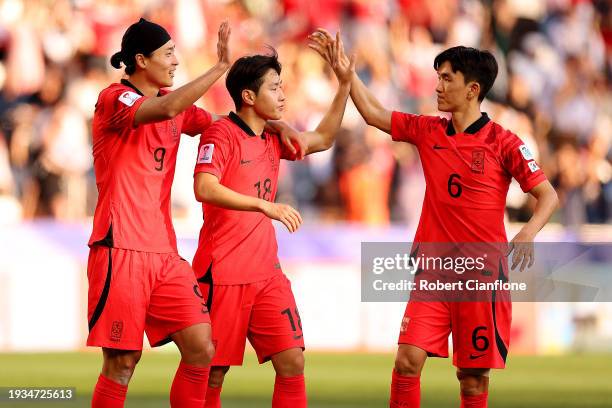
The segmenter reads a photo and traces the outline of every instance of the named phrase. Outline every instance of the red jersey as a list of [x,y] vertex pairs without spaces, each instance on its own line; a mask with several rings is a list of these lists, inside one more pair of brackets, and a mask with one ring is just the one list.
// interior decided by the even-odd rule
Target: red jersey
[[[231,210],[203,203],[204,222],[199,237],[199,244],[192,264],[198,276],[203,275],[211,267],[214,284],[244,284],[260,281],[282,273],[277,254],[277,241],[271,219],[259,212]],[[236,192],[273,202],[276,196],[280,159],[296,159],[284,147],[277,136],[265,132],[260,136],[256,135],[238,115],[230,113],[229,117],[217,121],[202,134],[194,173],[206,172],[215,175],[222,185]]]
[[99,95],[93,119],[93,146],[94,168],[99,195],[94,217],[93,230],[88,245],[99,243],[113,247],[147,252],[162,253],[177,252],[176,239],[170,213],[170,194],[175,171],[176,157],[181,133],[194,136],[200,133],[212,123],[211,114],[193,105],[171,120],[134,126],[134,116],[139,107],[147,98],[127,81],[123,80],[104,89]]
[[485,113],[463,133],[455,134],[451,121],[439,117],[423,116],[393,112],[391,122],[391,134],[394,141],[403,141],[416,145],[420,156],[426,182],[426,190],[419,223],[414,242],[473,242],[506,243],[507,239],[503,221],[507,194],[512,177],[518,181],[523,191],[527,192],[546,179],[528,148],[516,135],[491,121]]

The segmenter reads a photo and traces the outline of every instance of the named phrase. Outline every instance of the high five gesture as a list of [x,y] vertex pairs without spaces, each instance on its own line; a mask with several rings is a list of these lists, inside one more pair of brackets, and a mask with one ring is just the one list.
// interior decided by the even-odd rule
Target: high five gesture
[[230,57],[229,43],[229,39],[231,34],[231,29],[228,22],[224,21],[220,26],[218,32],[217,53],[219,65],[220,64],[226,65],[226,69],[230,67],[231,62]]

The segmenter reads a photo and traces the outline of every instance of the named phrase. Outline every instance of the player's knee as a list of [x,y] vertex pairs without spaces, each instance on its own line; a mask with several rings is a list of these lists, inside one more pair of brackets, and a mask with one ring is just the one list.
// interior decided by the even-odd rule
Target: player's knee
[[209,340],[205,340],[201,339],[193,342],[186,347],[183,347],[182,354],[182,358],[186,363],[198,366],[208,366],[212,360],[215,353],[215,349],[213,343]]
[[305,360],[303,352],[300,350],[296,350],[285,354],[281,358],[277,358],[273,359],[274,367],[277,375],[284,377],[291,377],[300,375],[304,373]]
[[215,352],[215,348],[212,342],[208,340],[203,342],[197,351],[196,356],[197,360],[201,365],[208,366],[212,360],[214,356]]
[[399,374],[403,376],[408,376],[413,377],[420,376],[422,367],[422,363],[409,355],[404,353],[398,353],[395,360],[395,371]]
[[142,351],[120,351],[108,351],[104,353],[104,361],[103,374],[108,377],[122,384],[126,385],[129,381],[142,355]]
[[224,367],[211,367],[208,384],[210,388],[211,387],[217,388],[222,386],[224,378],[230,367],[226,366]]
[[303,374],[305,365],[305,360],[303,352],[299,352],[292,356],[287,363],[286,369],[288,376],[292,376],[299,375]]
[[215,349],[214,345],[212,341],[207,341],[205,347],[204,354],[205,352],[205,357],[207,361],[208,365],[212,360],[215,354]]
[[489,377],[488,376],[488,370],[478,371],[466,371],[461,369],[457,371],[457,377],[460,383],[460,387],[462,395],[478,395],[482,394],[488,390]]
[[198,366],[206,366],[210,364],[215,353],[215,349],[211,339],[210,325],[206,324],[196,324],[173,334],[171,338],[175,342],[181,353],[182,361],[188,364]]
[[133,351],[129,352],[125,352],[113,354],[109,356],[108,361],[110,366],[116,371],[127,372],[132,373],[139,361],[142,355],[142,351]]

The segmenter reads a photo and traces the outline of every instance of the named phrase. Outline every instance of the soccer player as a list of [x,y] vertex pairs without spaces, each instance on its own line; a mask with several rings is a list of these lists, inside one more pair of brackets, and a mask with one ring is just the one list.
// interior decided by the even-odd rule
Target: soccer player
[[[233,64],[226,79],[226,86],[235,104],[236,112],[214,124],[202,135],[195,170],[194,189],[197,200],[203,203],[204,221],[193,266],[210,311],[216,353],[212,361],[205,408],[220,407],[220,394],[225,375],[231,366],[242,365],[246,338],[256,351],[260,364],[271,360],[276,373],[272,408],[298,408],[306,406],[302,325],[290,283],[282,271],[277,254],[277,243],[271,219],[279,220],[291,232],[295,232],[303,221],[300,214],[291,206],[274,202],[281,159],[295,160],[295,156],[280,144],[278,138],[263,130],[266,121],[280,119],[286,103],[281,80],[281,67],[275,50],[272,55],[258,55],[242,57]],[[300,134],[306,142],[306,155],[331,148],[342,120],[349,93],[351,75],[354,65],[348,61],[342,75],[338,75],[339,87],[330,108],[315,131]],[[339,68],[332,54],[334,69]]]
[[124,65],[127,78],[104,89],[99,95],[93,119],[93,145],[94,167],[99,194],[89,246],[88,275],[89,284],[88,301],[89,334],[86,345],[102,347],[104,362],[92,399],[92,407],[123,407],[128,384],[141,353],[145,331],[152,347],[175,341],[181,353],[181,360],[172,385],[170,400],[172,407],[202,407],[205,397],[209,363],[215,350],[211,341],[210,318],[189,264],[178,255],[175,235],[170,214],[170,192],[175,170],[177,151],[181,133],[195,136],[208,127],[214,118],[211,114],[193,105],[230,66],[228,47],[230,32],[227,22],[219,27],[217,48],[218,62],[205,74],[172,92],[161,89],[172,86],[174,74],[178,62],[174,52],[175,46],[166,30],[157,24],[142,19],[129,27],[122,38],[121,51],[112,56],[111,63],[116,69]]
[[[480,111],[481,102],[493,85],[498,69],[495,59],[489,52],[460,46],[445,50],[436,57],[433,64],[439,79],[436,89],[438,110],[451,113],[450,120],[438,117],[414,115],[386,110],[356,75],[352,75],[350,96],[367,124],[390,134],[393,140],[413,144],[418,150],[424,170],[426,189],[419,225],[414,239],[414,243],[508,243],[503,221],[507,191],[512,177],[516,178],[524,192],[531,194],[537,201],[533,215],[511,242],[514,252],[512,269],[521,264],[521,270],[533,263],[533,239],[548,220],[558,203],[557,195],[527,147],[516,135],[490,120],[486,113]],[[420,373],[428,356],[448,357],[448,335],[453,334],[453,359],[460,385],[461,408],[482,408],[487,406],[489,372],[491,368],[504,368],[509,344],[511,313],[511,303],[490,301],[476,302],[420,302],[411,299],[408,303],[401,327],[391,389],[390,407],[420,407]],[[334,39],[326,30],[318,30],[310,36],[310,46],[330,61],[329,49],[334,45],[343,50],[341,38]],[[500,280],[508,276],[504,266],[500,271]],[[502,267],[506,258],[499,258]]]

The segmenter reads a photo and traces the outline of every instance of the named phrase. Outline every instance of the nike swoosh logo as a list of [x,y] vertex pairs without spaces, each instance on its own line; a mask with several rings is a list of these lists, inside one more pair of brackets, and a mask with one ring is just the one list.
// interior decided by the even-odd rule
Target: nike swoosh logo
[[240,162],[241,165],[247,164],[251,162],[251,160],[245,160],[241,159]]
[[473,355],[472,354],[469,356],[470,360],[474,360],[484,356],[487,354]]
[[447,147],[441,146],[437,144],[436,143],[433,147],[434,151],[435,150],[447,149]]

